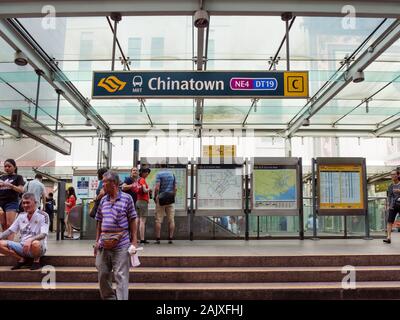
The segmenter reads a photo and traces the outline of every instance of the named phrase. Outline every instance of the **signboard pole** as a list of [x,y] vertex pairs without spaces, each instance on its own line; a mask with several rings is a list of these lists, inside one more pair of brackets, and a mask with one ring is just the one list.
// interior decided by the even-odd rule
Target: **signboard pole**
[[316,176],[315,168],[316,164],[316,161],[313,157],[312,162],[312,200],[313,220],[313,236],[312,240],[319,240],[319,238],[317,236],[317,216],[316,199],[317,195]]
[[64,204],[66,200],[66,185],[65,181],[59,181],[58,184],[57,210],[57,214],[56,239],[57,241],[60,240],[60,233],[61,235],[61,240],[64,240],[64,220],[65,206]]
[[248,241],[249,239],[249,211],[250,213],[249,204],[249,197],[250,193],[249,186],[249,178],[247,166],[247,160],[245,163],[245,171],[246,169],[245,176],[245,200],[245,222],[246,220],[245,229],[245,240]]
[[133,144],[133,167],[137,167],[139,162],[139,141],[138,139],[134,139]]
[[370,227],[369,216],[368,199],[367,176],[366,163],[366,159],[363,159],[363,163],[362,164],[364,173],[363,176],[363,184],[365,187],[366,192],[364,192],[365,213],[365,233],[366,235],[364,239],[366,240],[370,240],[374,239],[370,236]]
[[189,218],[189,237],[190,241],[193,241],[194,236],[193,235],[193,231],[194,211],[194,162],[195,161],[191,160],[190,165],[190,172],[191,170],[190,179],[190,199]]
[[299,166],[298,171],[298,178],[299,184],[298,182],[299,188],[299,196],[298,201],[300,202],[299,211],[299,234],[300,240],[304,240],[304,217],[303,198],[303,192],[302,173],[302,160],[303,159],[299,158],[298,165]]
[[344,216],[344,238],[345,238],[349,237],[347,235],[347,216]]

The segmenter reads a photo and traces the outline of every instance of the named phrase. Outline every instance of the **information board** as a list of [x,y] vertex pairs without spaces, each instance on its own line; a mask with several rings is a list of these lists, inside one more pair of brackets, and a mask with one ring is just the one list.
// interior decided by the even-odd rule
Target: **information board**
[[251,212],[257,215],[300,215],[302,211],[302,178],[301,180],[302,170],[301,159],[293,157],[261,157],[252,159],[251,163]]
[[[197,164],[197,185],[196,210],[213,210],[215,213],[219,210],[243,210],[243,165],[227,164],[225,165]],[[229,216],[229,211],[224,212]]]
[[320,165],[318,170],[319,190],[319,209],[364,209],[364,199],[362,177],[362,165]]
[[88,198],[92,198],[95,196],[95,192],[97,188],[97,177],[95,176],[73,176],[72,183],[73,181],[72,186],[74,187],[77,198],[81,199]]
[[297,171],[295,166],[275,165],[255,165],[253,175],[254,182],[253,185],[253,201],[254,205],[253,209],[265,209],[269,210],[284,209],[297,209]]

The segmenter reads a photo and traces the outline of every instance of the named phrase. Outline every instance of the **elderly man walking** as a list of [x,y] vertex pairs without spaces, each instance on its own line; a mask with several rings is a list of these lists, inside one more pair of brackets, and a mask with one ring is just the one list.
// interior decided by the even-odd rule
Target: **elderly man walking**
[[[99,273],[98,275],[101,298],[105,300],[128,300],[129,294],[129,279],[130,257],[128,250],[131,245],[136,250],[137,236],[137,216],[132,198],[131,196],[123,192],[119,191],[119,177],[114,171],[107,171],[103,176],[103,187],[106,194],[102,199],[96,214],[97,225],[96,242],[94,249],[94,254],[96,257],[96,267]],[[112,287],[112,272],[114,272],[114,276],[116,283],[116,293]],[[135,253],[134,249],[131,253]]]

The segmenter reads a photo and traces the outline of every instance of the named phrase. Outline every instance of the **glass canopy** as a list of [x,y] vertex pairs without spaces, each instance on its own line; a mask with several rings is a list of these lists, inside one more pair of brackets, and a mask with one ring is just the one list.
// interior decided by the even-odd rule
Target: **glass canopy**
[[[176,123],[180,127],[193,127],[196,114],[196,102],[190,99],[148,99],[142,104],[137,99],[95,100],[91,98],[92,72],[96,70],[111,70],[114,21],[106,17],[56,17],[55,28],[44,30],[41,18],[24,18],[14,19],[20,23],[45,53],[56,62],[65,75],[109,126],[113,130],[131,131]],[[323,91],[325,85],[343,75],[347,66],[341,67],[346,56],[356,59],[396,20],[379,18],[356,18],[351,28],[345,28],[342,17],[295,17],[289,34],[291,70],[309,70],[310,88],[310,98]],[[365,81],[358,83],[351,82],[340,91],[310,119],[312,125],[302,128],[302,132],[314,129],[349,130],[354,123],[359,128],[372,131],[398,118],[400,111],[398,104],[400,97],[400,40],[397,40],[364,70]],[[193,28],[192,16],[134,16],[123,17],[117,28],[116,70],[195,70],[197,53],[197,29]],[[284,42],[285,24],[279,16],[211,16],[209,29],[206,36],[206,70],[286,70],[287,55]],[[31,65],[19,66],[13,63],[15,50],[0,37],[0,115],[3,119],[10,119],[12,109],[21,109],[33,115],[38,106],[38,120],[54,128],[57,112],[57,94],[52,85],[42,78],[37,102],[38,77]],[[252,99],[205,99],[202,111],[202,123],[204,127],[221,125],[225,126],[260,129],[266,128],[279,131],[288,127],[294,119],[307,110],[310,104],[307,99],[261,99],[254,104]],[[61,96],[59,106],[59,121],[64,131],[88,129],[85,125],[85,117],[65,97]]]

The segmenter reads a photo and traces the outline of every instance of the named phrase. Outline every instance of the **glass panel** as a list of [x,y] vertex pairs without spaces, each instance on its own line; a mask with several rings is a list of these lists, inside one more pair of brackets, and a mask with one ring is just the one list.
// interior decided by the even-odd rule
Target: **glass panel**
[[107,21],[106,17],[57,17],[55,19],[56,23],[55,28],[42,29],[42,18],[30,18],[18,19],[22,24],[46,52],[50,56],[54,58],[58,61],[69,60],[86,60],[111,59],[113,35]]
[[257,58],[266,59],[274,55],[285,33],[285,26],[280,17],[235,16],[212,16],[210,22],[210,32],[209,39],[215,40],[215,51],[213,55],[217,59],[249,59]]
[[299,237],[299,220],[297,216],[255,216],[251,215],[249,222],[249,232],[250,236],[255,237],[272,237],[276,236],[291,237]]

